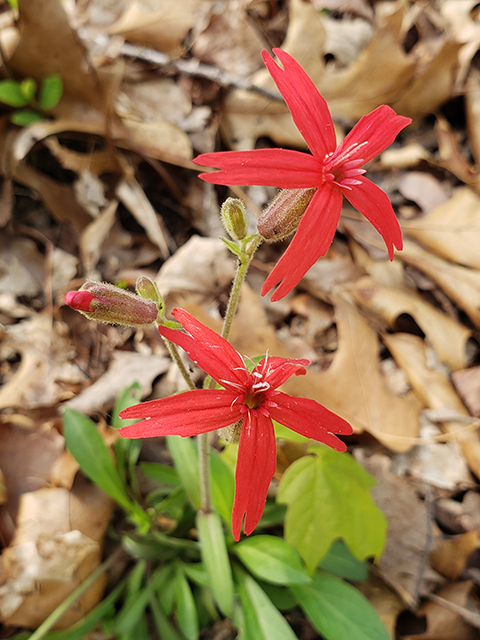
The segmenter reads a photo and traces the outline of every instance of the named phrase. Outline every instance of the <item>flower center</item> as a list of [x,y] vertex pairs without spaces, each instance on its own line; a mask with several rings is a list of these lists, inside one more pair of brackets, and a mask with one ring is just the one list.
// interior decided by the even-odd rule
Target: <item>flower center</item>
[[353,186],[361,184],[357,177],[367,172],[360,166],[365,163],[364,158],[360,157],[363,147],[369,142],[355,143],[343,150],[343,143],[339,146],[335,152],[326,155],[324,159],[324,175],[325,181],[347,190],[351,190]]
[[264,403],[266,396],[266,392],[270,387],[269,383],[265,381],[259,380],[259,381],[250,386],[246,391],[244,395],[243,403],[250,409],[258,409]]

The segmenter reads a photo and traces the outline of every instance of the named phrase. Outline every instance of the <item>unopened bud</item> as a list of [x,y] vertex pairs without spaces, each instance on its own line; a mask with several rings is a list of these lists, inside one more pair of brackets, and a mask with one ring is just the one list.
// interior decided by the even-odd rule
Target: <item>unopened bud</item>
[[268,242],[274,242],[282,240],[288,237],[295,232],[301,219],[312,199],[316,189],[311,188],[309,189],[294,189],[282,190],[268,206],[259,218],[257,222],[258,233]]
[[65,297],[65,303],[90,319],[100,322],[128,326],[143,326],[152,324],[157,320],[158,308],[154,301],[145,299],[135,294],[115,286],[111,284],[87,281],[80,290],[67,293]]
[[157,286],[151,279],[145,276],[140,276],[137,280],[135,286],[137,294],[144,299],[151,300],[156,303],[158,309],[163,310],[165,306],[163,299]]
[[248,218],[245,206],[242,200],[233,198],[229,198],[222,204],[221,211],[221,216],[224,227],[233,240],[242,240],[248,235]]

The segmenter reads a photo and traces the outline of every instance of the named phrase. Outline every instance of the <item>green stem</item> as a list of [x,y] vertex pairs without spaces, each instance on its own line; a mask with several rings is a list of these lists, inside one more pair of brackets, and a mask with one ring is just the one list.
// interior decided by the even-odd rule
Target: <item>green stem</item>
[[259,247],[263,240],[262,236],[256,235],[247,248],[239,259],[237,269],[231,290],[222,331],[222,337],[228,339],[234,317],[238,307],[242,285],[245,279],[247,272],[256,250]]
[[124,553],[122,549],[118,549],[102,564],[97,567],[47,618],[27,640],[41,640],[49,631],[63,616],[77,599],[97,581],[99,577],[118,561],[119,557]]
[[199,472],[200,494],[201,504],[200,508],[202,512],[207,513],[211,512],[212,508],[211,500],[210,479],[210,454],[209,433],[201,433],[196,436],[198,448]]

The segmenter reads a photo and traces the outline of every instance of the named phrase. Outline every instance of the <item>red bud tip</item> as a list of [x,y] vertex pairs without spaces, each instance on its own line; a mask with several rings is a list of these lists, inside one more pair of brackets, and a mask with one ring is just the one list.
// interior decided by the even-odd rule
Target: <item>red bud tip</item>
[[76,310],[86,312],[90,311],[90,303],[94,300],[94,296],[88,291],[84,290],[78,291],[71,291],[65,295],[65,303],[72,308]]

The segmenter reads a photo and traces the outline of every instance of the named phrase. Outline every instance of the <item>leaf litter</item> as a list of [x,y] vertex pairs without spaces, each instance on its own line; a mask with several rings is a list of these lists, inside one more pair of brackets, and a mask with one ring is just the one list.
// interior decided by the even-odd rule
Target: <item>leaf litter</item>
[[[135,377],[145,398],[178,384],[156,335],[78,321],[62,304],[64,293],[89,277],[132,285],[142,266],[154,276],[170,307],[181,304],[209,326],[219,328],[236,262],[216,239],[198,235],[214,229],[212,209],[224,195],[198,186],[192,156],[219,148],[246,149],[268,145],[302,148],[304,144],[260,59],[261,48],[280,45],[298,59],[328,101],[340,139],[355,120],[384,102],[416,122],[369,170],[387,192],[400,215],[406,245],[390,265],[376,233],[345,208],[340,231],[330,251],[277,308],[259,296],[259,288],[283,247],[263,246],[255,260],[231,336],[239,352],[257,356],[268,346],[278,356],[313,359],[308,376],[286,383],[286,392],[316,399],[353,423],[352,451],[377,480],[374,497],[389,519],[387,546],[365,591],[383,616],[389,630],[403,640],[469,640],[478,634],[478,480],[480,473],[478,340],[480,297],[478,166],[480,161],[478,48],[480,31],[475,1],[364,2],[214,3],[100,3],[19,2],[19,21],[5,4],[0,25],[4,78],[11,72],[41,82],[46,73],[59,72],[64,84],[63,98],[47,119],[22,129],[2,120],[0,294],[1,511],[0,616],[3,624],[35,628],[75,586],[100,562],[104,535],[111,517],[112,502],[82,478],[64,449],[59,416],[66,401],[103,422],[120,390]],[[60,623],[67,628],[103,598],[103,580]],[[419,634],[400,612],[411,607],[425,626]],[[277,477],[293,462],[287,446]]]

